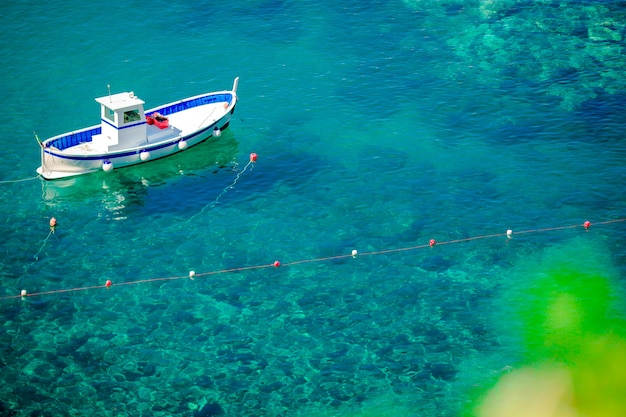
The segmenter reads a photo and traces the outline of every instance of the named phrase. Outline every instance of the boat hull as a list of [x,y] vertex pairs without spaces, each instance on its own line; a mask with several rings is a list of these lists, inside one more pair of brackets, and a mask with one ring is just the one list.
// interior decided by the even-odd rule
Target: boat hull
[[[123,168],[160,159],[177,153],[190,148],[212,137],[215,126],[222,132],[228,127],[230,120],[230,113],[226,117],[222,118],[220,122],[194,134],[149,146],[144,146],[114,153],[79,156],[75,155],[69,155],[49,149],[42,149],[42,165],[37,169],[37,173],[47,180],[51,180],[92,173],[105,170],[105,164],[111,164],[111,169]],[[145,152],[149,153],[149,158],[144,160]]]
[[197,145],[213,136],[217,136],[228,127],[237,102],[236,90],[237,80],[232,91],[217,92],[193,97],[146,111],[146,115],[153,112],[168,115],[171,125],[166,129],[144,123],[147,129],[146,140],[129,147],[121,147],[100,151],[95,138],[101,135],[102,128],[97,125],[74,132],[53,137],[41,143],[41,165],[36,172],[45,179],[51,180],[64,178],[101,171],[109,171],[152,161],[173,155]]

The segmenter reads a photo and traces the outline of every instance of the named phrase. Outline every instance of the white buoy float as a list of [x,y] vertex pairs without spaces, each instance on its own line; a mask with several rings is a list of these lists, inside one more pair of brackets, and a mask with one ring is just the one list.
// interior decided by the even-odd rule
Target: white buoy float
[[221,135],[221,130],[216,126],[213,131],[213,135],[215,138],[219,138]]
[[111,161],[107,160],[106,159],[103,163],[102,168],[104,172],[111,172],[113,169],[113,164]]
[[149,151],[144,150],[140,152],[139,156],[141,161],[145,161],[149,159],[150,157],[151,156]]
[[178,142],[178,146],[180,150],[182,150],[186,149],[187,145],[187,142],[184,140],[182,140]]
[[190,272],[189,270],[189,278],[192,280],[194,280],[195,275],[196,275],[195,271],[191,270]]
[[352,251],[352,257],[355,258],[357,257],[358,253],[359,252],[355,249],[353,250]]

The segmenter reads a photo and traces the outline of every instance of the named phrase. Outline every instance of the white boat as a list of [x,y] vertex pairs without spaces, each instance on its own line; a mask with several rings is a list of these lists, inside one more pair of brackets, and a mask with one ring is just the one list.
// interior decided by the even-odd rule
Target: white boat
[[237,90],[239,77],[234,80],[232,89],[203,94],[163,105],[144,111],[144,102],[131,92],[127,92],[104,96],[96,99],[101,108],[101,124],[59,135],[39,142],[41,147],[41,165],[36,172],[46,179],[51,180],[95,172],[103,170],[107,172],[117,168],[125,167],[165,157],[184,150],[204,141],[210,137],[219,137],[222,131],[228,127],[237,102]]

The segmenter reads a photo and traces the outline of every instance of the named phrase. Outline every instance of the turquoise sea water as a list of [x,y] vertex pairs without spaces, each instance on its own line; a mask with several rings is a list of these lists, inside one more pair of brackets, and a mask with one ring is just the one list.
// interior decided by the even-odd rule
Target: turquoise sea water
[[[0,90],[2,100],[0,177],[2,254],[0,261],[0,416],[458,416],[473,393],[521,361],[524,318],[515,313],[546,259],[608,274],[617,298],[612,314],[623,318],[620,296],[626,273],[626,213],[624,107],[626,100],[624,2],[419,1],[362,2],[343,0],[308,2],[279,1],[215,2],[5,2],[0,8],[3,19]],[[40,153],[32,131],[44,138],[98,123],[97,98],[108,92],[134,91],[150,107],[205,92],[229,88],[239,75],[239,103],[230,128],[219,138],[168,159],[128,169],[51,182],[35,178]],[[51,216],[59,222],[54,235],[48,227]],[[30,294],[51,292],[20,299],[23,288]],[[259,161],[248,165],[254,151]]]

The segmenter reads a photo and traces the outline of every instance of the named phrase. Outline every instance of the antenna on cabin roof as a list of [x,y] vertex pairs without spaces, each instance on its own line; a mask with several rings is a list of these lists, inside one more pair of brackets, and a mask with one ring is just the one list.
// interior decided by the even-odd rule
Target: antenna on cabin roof
[[110,97],[110,102],[112,102],[110,87],[110,84],[107,84],[109,99]]

